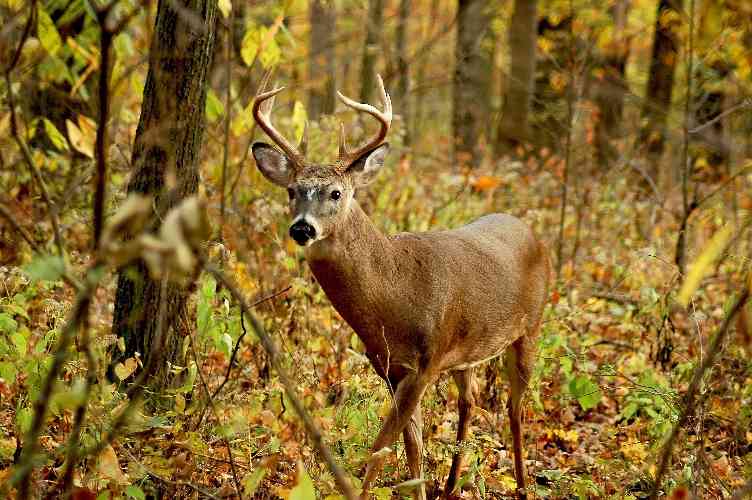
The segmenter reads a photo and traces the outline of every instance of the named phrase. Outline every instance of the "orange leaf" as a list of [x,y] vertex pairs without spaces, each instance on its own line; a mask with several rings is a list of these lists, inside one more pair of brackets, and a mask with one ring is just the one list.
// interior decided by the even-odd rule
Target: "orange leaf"
[[497,177],[491,176],[480,176],[472,184],[473,188],[477,191],[484,191],[493,190],[497,188],[501,184],[501,180]]

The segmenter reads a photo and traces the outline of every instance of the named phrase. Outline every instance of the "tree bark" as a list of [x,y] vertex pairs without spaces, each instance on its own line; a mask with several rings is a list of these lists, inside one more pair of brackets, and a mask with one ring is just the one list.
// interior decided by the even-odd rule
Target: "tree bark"
[[397,70],[398,74],[397,93],[397,108],[403,120],[404,134],[404,144],[409,146],[411,139],[411,127],[410,102],[408,93],[410,73],[407,58],[407,33],[411,4],[411,0],[400,0],[399,9],[399,18],[396,33]]
[[309,14],[311,27],[310,38],[309,71],[309,77],[311,84],[309,94],[308,113],[311,119],[316,120],[323,114],[332,114],[335,108],[336,70],[336,62],[334,41],[336,26],[336,14],[334,2],[324,0],[311,0],[309,7]]
[[[197,193],[199,177],[199,156],[205,125],[206,80],[212,60],[215,32],[216,0],[159,0],[154,33],[150,50],[149,67],[143,95],[143,102],[132,155],[133,174],[128,186],[128,192],[154,196],[154,226],[158,225],[168,210],[185,198]],[[131,357],[138,351],[143,355],[150,352],[151,343],[155,333],[160,299],[160,283],[150,278],[144,264],[140,263],[119,273],[113,322],[113,334],[124,338],[126,351],[112,361]],[[150,383],[153,387],[163,387],[169,382],[168,362],[181,365],[182,337],[190,326],[186,320],[186,301],[190,291],[170,283],[166,289],[167,330],[163,336],[165,340],[158,363],[159,369]],[[175,179],[174,188],[169,179]]]
[[454,160],[456,165],[478,166],[481,159],[481,152],[478,147],[483,131],[487,129],[489,101],[489,84],[491,73],[491,64],[489,52],[482,42],[490,30],[490,20],[485,10],[487,3],[481,0],[459,0],[457,21],[456,62],[454,78],[452,123],[454,135]]
[[497,136],[496,147],[497,154],[511,153],[517,145],[528,142],[530,138],[529,115],[531,102],[534,91],[534,83],[536,60],[537,26],[536,0],[515,0],[513,15],[511,19],[508,35],[508,42],[511,54],[511,58],[507,81],[509,82]]
[[607,168],[616,157],[618,153],[612,145],[612,140],[620,134],[623,111],[624,97],[628,90],[625,78],[626,65],[629,52],[629,41],[625,36],[626,21],[630,6],[630,0],[618,0],[611,8],[611,13],[614,25],[613,34],[602,54],[599,54],[596,69],[598,73],[593,83],[594,102],[598,112],[598,117],[595,124],[595,140],[596,156],[598,164],[601,168]]
[[361,78],[360,101],[369,103],[374,90],[375,80],[375,68],[378,54],[381,49],[381,42],[383,27],[383,0],[369,0],[368,16],[366,20],[366,37],[363,49],[361,69]]
[[682,0],[659,0],[654,31],[655,31],[646,94],[642,112],[644,126],[641,132],[641,142],[647,145],[647,150],[649,161],[649,174],[654,181],[658,181],[659,173],[659,163],[664,149],[667,119],[670,109],[675,69],[678,60],[679,44],[675,26],[679,23],[680,15],[676,9],[681,9]]

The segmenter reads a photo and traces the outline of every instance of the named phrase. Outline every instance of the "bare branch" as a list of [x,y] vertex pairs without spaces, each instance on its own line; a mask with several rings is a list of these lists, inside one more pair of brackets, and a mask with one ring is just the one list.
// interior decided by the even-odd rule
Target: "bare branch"
[[286,393],[296,412],[301,419],[316,451],[323,457],[335,478],[335,482],[342,493],[348,500],[355,500],[356,496],[343,470],[335,460],[331,452],[324,442],[322,434],[298,396],[293,382],[281,362],[278,348],[266,332],[260,321],[251,313],[251,309],[238,289],[221,271],[206,261],[205,256],[199,255],[205,270],[209,273],[230,292],[241,308],[241,314],[245,314],[249,319],[254,330],[268,354],[270,362],[277,373]]
[[752,98],[748,98],[724,111],[714,118],[694,128],[688,130],[688,134],[697,134],[712,126],[716,123],[721,120],[727,116],[736,112],[740,110],[752,107]]
[[654,483],[650,498],[655,499],[658,495],[663,477],[666,471],[673,447],[680,431],[690,417],[694,414],[701,382],[706,372],[714,363],[716,358],[719,353],[727,335],[729,327],[737,313],[743,308],[749,298],[750,292],[749,281],[751,277],[748,276],[741,294],[736,300],[724,319],[712,341],[705,358],[695,370],[691,381],[684,398],[684,402],[679,419],[674,426],[660,453],[657,463],[657,469]]

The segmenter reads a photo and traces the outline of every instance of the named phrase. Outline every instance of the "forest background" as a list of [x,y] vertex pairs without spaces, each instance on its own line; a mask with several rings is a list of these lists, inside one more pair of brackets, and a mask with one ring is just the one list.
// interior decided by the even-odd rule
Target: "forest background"
[[[752,332],[749,307],[752,190],[752,4],[744,0],[290,0],[283,2],[212,0],[0,0],[0,192],[0,494],[24,498],[323,498],[342,494],[341,478],[357,487],[362,465],[391,399],[364,356],[363,346],[328,303],[287,234],[286,194],[262,179],[248,153],[253,140],[267,140],[252,121],[251,104],[265,72],[289,89],[278,97],[274,119],[287,135],[300,139],[308,123],[310,158],[332,161],[341,120],[352,138],[364,134],[373,124],[357,120],[335,101],[335,90],[376,105],[376,73],[381,73],[396,107],[387,169],[360,201],[385,232],[452,228],[488,212],[509,212],[526,220],[550,247],[555,279],[524,419],[530,494],[536,498],[744,498],[752,493]],[[503,499],[514,492],[501,360],[481,369],[481,390],[459,496]],[[457,391],[446,378],[424,400],[428,493],[437,493],[455,447]],[[374,493],[381,500],[410,494],[402,448],[397,446]],[[343,471],[323,460],[327,451]]]

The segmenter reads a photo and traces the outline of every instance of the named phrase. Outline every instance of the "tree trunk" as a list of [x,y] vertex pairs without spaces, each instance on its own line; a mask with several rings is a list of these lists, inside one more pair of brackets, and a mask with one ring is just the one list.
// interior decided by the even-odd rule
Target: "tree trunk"
[[311,0],[309,10],[311,28],[310,35],[309,76],[311,87],[309,93],[308,113],[311,119],[316,120],[323,114],[330,114],[334,112],[335,106],[335,93],[336,83],[335,78],[336,64],[334,40],[336,25],[336,14],[334,2],[325,0]]
[[366,37],[363,50],[361,69],[361,81],[360,98],[361,102],[370,103],[371,97],[373,95],[375,82],[375,68],[378,55],[381,49],[381,42],[383,27],[383,0],[369,0],[368,16],[366,20]]
[[[156,210],[153,221],[161,221],[167,211],[185,198],[197,193],[199,177],[199,156],[205,125],[206,80],[212,58],[215,35],[216,0],[159,0],[140,117],[134,144],[132,162],[134,171],[127,192],[148,194],[154,197]],[[124,338],[126,350],[117,359],[132,357],[137,352],[147,357],[154,337],[160,300],[160,283],[150,278],[143,262],[119,273],[113,322],[113,334]],[[150,383],[155,387],[164,387],[168,382],[168,363],[184,365],[180,357],[183,337],[190,326],[185,313],[189,291],[170,283],[166,289],[167,328],[163,336],[163,346],[159,349],[160,357],[156,365],[160,368]],[[169,179],[175,179],[174,188],[168,184]]]
[[682,0],[659,0],[655,25],[655,32],[646,94],[642,112],[644,126],[641,132],[641,143],[646,144],[650,167],[649,174],[654,181],[658,181],[659,173],[659,164],[664,148],[667,119],[670,109],[675,69],[678,59],[679,43],[676,31],[681,15],[676,9],[681,9]]
[[482,44],[489,31],[490,20],[485,10],[487,3],[481,0],[459,0],[457,22],[456,57],[453,92],[453,107],[452,122],[454,137],[454,160],[456,165],[478,166],[481,159],[481,152],[478,147],[483,131],[487,129],[489,101],[489,84],[491,73],[491,63],[489,51]]
[[611,142],[621,131],[624,97],[628,90],[625,78],[625,72],[627,60],[629,53],[629,41],[624,35],[627,17],[630,5],[630,0],[618,0],[611,10],[614,27],[613,34],[602,54],[599,54],[596,68],[597,74],[593,84],[594,102],[598,112],[598,117],[595,124],[595,140],[596,156],[598,164],[601,168],[607,168],[612,161],[616,159],[617,153]]
[[518,145],[529,141],[530,137],[529,116],[530,106],[534,91],[534,83],[536,60],[537,28],[536,0],[515,0],[514,11],[510,24],[508,35],[508,42],[511,54],[511,59],[507,80],[509,84],[505,99],[503,111],[497,135],[496,148],[497,154],[511,153]]
[[397,109],[403,120],[404,136],[404,144],[409,146],[411,138],[411,128],[410,101],[408,93],[410,76],[407,58],[407,37],[408,23],[411,5],[411,0],[400,0],[399,9],[399,19],[396,32],[396,45],[398,81],[396,90],[397,98]]

